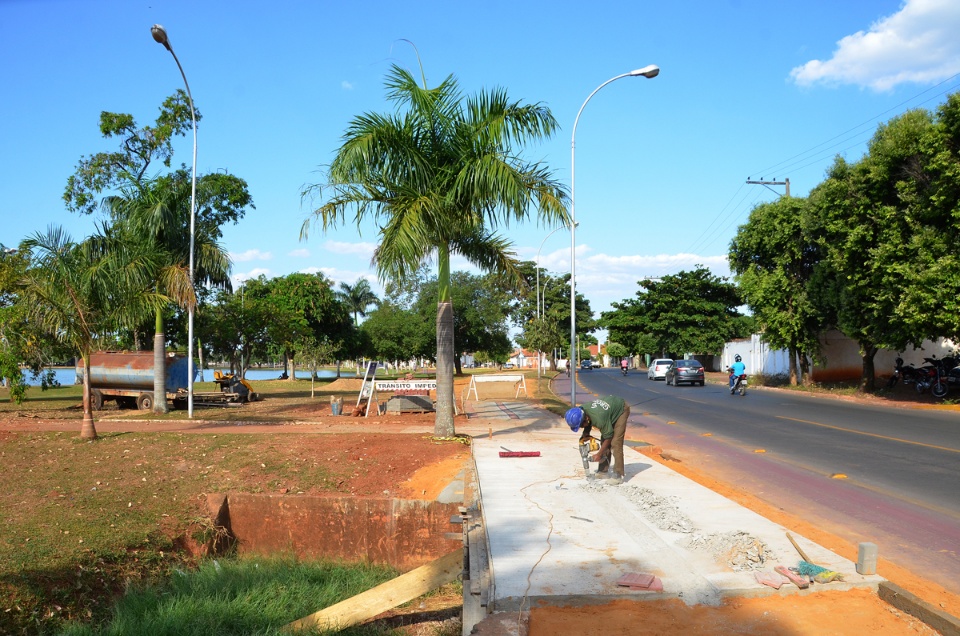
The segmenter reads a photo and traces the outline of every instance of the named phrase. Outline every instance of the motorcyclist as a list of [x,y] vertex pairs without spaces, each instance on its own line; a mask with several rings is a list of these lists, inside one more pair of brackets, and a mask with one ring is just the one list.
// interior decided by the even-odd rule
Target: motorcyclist
[[737,378],[738,378],[745,373],[745,365],[742,361],[741,357],[738,353],[735,357],[734,362],[729,368],[730,373],[729,382],[731,393],[733,393]]
[[628,362],[626,358],[623,358],[620,363],[621,369],[624,374],[626,374],[628,369]]

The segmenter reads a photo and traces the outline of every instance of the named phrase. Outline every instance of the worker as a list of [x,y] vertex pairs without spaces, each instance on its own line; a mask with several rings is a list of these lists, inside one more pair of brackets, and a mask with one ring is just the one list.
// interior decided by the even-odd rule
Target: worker
[[[630,408],[623,399],[612,395],[595,398],[590,402],[569,409],[565,415],[565,420],[573,432],[577,432],[582,428],[581,441],[590,437],[591,429],[595,426],[600,432],[600,449],[589,459],[599,463],[597,472],[610,484],[621,484],[625,475],[623,448],[627,421],[630,413]],[[606,476],[610,466],[611,452],[614,460],[614,470],[612,475]]]

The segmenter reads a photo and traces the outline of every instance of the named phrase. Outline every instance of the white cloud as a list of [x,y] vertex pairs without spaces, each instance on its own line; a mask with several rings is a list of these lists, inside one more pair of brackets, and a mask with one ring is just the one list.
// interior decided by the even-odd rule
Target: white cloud
[[936,82],[960,73],[960,3],[955,0],[905,0],[899,12],[876,21],[866,32],[859,31],[840,40],[831,58],[825,61],[815,59],[791,70],[791,76],[798,85],[807,86],[819,83],[829,85],[851,84],[879,91],[889,90],[902,83],[909,82],[924,84]]
[[368,259],[372,258],[377,244],[367,242],[351,243],[334,241],[330,240],[323,243],[323,248],[332,253],[357,256],[362,256]]
[[291,257],[300,258],[305,258],[310,256],[310,250],[303,248],[290,251],[287,255]]
[[348,81],[345,80],[341,82],[341,88],[345,90],[353,90],[354,87],[353,84]]
[[233,262],[244,262],[258,260],[271,260],[273,257],[271,252],[263,252],[258,249],[252,249],[239,253],[230,253],[230,257]]
[[270,269],[262,268],[256,268],[244,273],[236,273],[231,276],[232,284],[236,287],[245,281],[257,278],[262,275],[269,279],[272,277],[272,272]]

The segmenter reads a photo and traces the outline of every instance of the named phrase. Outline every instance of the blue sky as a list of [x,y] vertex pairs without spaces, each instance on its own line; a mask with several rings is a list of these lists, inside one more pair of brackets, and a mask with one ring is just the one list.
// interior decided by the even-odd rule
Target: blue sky
[[[792,195],[802,196],[819,183],[837,153],[856,161],[878,124],[910,108],[934,109],[960,85],[960,4],[954,0],[875,0],[780,2],[729,0],[662,2],[270,2],[0,0],[0,80],[5,98],[0,101],[0,241],[9,247],[52,224],[65,226],[78,241],[92,232],[95,219],[66,212],[60,197],[81,156],[116,148],[98,134],[100,111],[131,113],[141,125],[154,123],[161,101],[183,84],[172,56],[149,36],[151,24],[162,23],[184,68],[202,121],[199,128],[198,172],[226,169],[247,180],[256,206],[239,225],[224,228],[225,245],[232,255],[234,280],[318,270],[340,283],[367,277],[380,289],[369,264],[377,229],[350,225],[324,234],[316,227],[304,243],[298,233],[311,208],[299,198],[302,185],[320,182],[350,118],[365,112],[388,112],[382,81],[391,63],[415,69],[417,61],[408,39],[417,45],[430,85],[455,74],[465,94],[499,85],[514,99],[547,104],[562,128],[550,141],[526,149],[525,157],[545,160],[560,180],[569,185],[571,133],[578,110],[593,90],[614,76],[654,63],[663,70],[656,79],[624,78],[601,89],[583,110],[576,136],[577,285],[597,312],[636,293],[639,278],[679,272],[700,263],[725,276],[727,245],[754,205],[774,199],[783,189],[744,184],[747,179],[790,179]],[[570,234],[532,222],[500,229],[514,241],[518,255],[561,275],[570,269]],[[177,142],[174,162],[190,165],[192,137]]]

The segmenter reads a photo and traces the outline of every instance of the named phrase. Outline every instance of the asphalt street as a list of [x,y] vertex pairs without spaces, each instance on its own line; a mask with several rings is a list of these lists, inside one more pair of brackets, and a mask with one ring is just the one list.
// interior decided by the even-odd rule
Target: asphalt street
[[[697,454],[701,470],[722,481],[750,491],[771,504],[799,515],[852,542],[875,541],[883,556],[911,570],[934,577],[949,590],[960,593],[960,419],[958,411],[883,407],[784,391],[751,388],[745,397],[733,396],[721,385],[675,387],[648,380],[645,372],[635,371],[624,378],[616,368],[581,372],[577,398],[580,403],[591,393],[621,395],[633,408],[627,436],[636,439],[652,438],[665,447]],[[557,394],[569,398],[569,382],[553,382]]]

